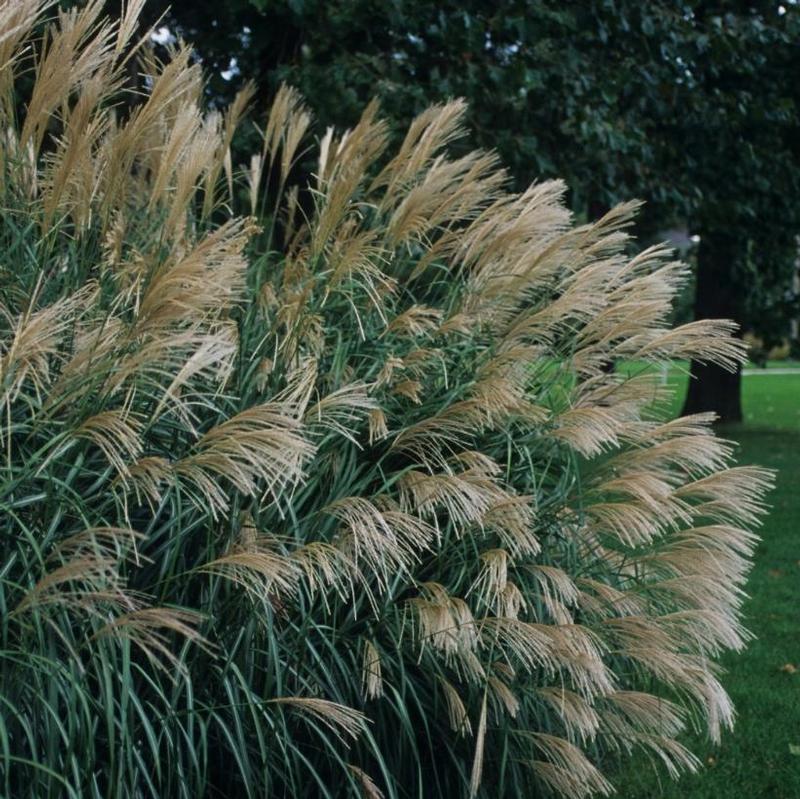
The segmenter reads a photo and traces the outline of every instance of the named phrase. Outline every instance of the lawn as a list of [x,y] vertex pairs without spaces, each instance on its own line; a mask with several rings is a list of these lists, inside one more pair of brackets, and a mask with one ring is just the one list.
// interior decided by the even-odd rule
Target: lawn
[[[746,374],[743,387],[745,424],[720,429],[721,434],[739,443],[738,461],[758,464],[777,469],[777,486],[771,498],[773,508],[761,532],[763,540],[757,551],[745,605],[746,625],[756,636],[745,652],[725,657],[723,681],[735,703],[739,715],[734,732],[726,734],[718,747],[701,738],[689,737],[687,742],[703,761],[704,769],[674,784],[660,772],[657,776],[646,759],[622,766],[625,777],[617,780],[619,798],[626,799],[661,797],[668,799],[759,799],[765,797],[800,798],[800,374],[771,374],[769,368],[765,374]],[[678,400],[685,389],[686,377],[675,372],[668,378],[677,388]]]

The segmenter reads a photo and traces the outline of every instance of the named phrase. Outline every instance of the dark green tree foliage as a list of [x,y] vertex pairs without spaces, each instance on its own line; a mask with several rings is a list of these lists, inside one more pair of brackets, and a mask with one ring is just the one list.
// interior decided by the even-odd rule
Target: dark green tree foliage
[[[677,135],[664,137],[678,152],[666,152],[665,164],[683,157],[686,163],[688,207],[694,227],[701,235],[695,314],[699,317],[728,316],[774,340],[784,334],[787,317],[798,310],[789,293],[797,250],[798,216],[800,188],[797,76],[800,64],[798,8],[793,4],[698,4],[694,21],[694,60],[688,61],[684,113],[676,124]],[[691,382],[685,411],[716,410],[724,420],[741,420],[740,372],[730,375],[693,364],[693,372],[698,379]],[[696,188],[696,198],[688,194],[692,180]]]
[[[637,75],[640,65],[653,57],[649,40],[631,37],[624,48],[613,45],[630,26],[626,18],[604,20],[592,3],[566,10],[557,2],[378,2],[367,0],[344,2],[274,2],[270,0],[235,0],[224,5],[206,0],[195,2],[178,1],[163,21],[194,45],[211,73],[209,95],[230,98],[245,80],[252,79],[269,95],[283,82],[290,82],[314,103],[321,126],[348,127],[356,122],[366,101],[376,94],[397,128],[432,102],[459,96],[469,99],[473,143],[499,151],[519,186],[549,175],[577,176],[572,206],[582,211],[590,204],[608,206],[643,185],[643,179],[653,172],[653,138],[659,122],[652,93],[640,90],[641,80],[658,81],[659,75]],[[657,37],[654,22],[635,9],[631,23]],[[163,14],[167,3],[151,2],[147,8],[152,23]],[[227,82],[221,75],[235,58],[238,72]],[[662,189],[655,199],[669,199]]]
[[[793,305],[788,300],[800,195],[797,93],[799,10],[795,2],[639,2],[605,0],[568,4],[547,0],[420,0],[385,2],[374,0],[175,0],[163,22],[195,45],[212,76],[208,88],[210,98],[229,98],[245,79],[255,79],[263,95],[271,95],[282,80],[297,86],[315,108],[320,125],[352,126],[365,102],[375,94],[398,129],[431,102],[461,95],[469,101],[472,139],[464,144],[496,148],[519,186],[553,176],[563,177],[571,187],[570,205],[578,214],[592,216],[620,200],[636,195],[648,201],[639,232],[644,238],[680,220],[707,243],[700,249],[696,317],[727,316],[773,340],[784,334]],[[688,409],[715,410],[730,421],[739,417],[738,374],[727,377],[713,366],[706,373],[696,369]],[[146,9],[152,22],[164,13],[167,3],[151,2]]]

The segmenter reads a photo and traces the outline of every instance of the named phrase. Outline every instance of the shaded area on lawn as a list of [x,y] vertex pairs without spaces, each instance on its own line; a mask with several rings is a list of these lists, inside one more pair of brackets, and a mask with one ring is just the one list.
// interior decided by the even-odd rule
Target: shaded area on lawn
[[[737,721],[734,733],[726,733],[719,747],[702,738],[688,736],[685,741],[701,760],[704,768],[674,784],[662,771],[656,774],[644,756],[626,764],[615,781],[620,799],[648,799],[653,796],[668,799],[745,799],[769,797],[784,799],[800,798],[800,374],[768,373],[743,377],[744,424],[719,429],[722,435],[738,443],[737,458],[740,463],[754,463],[778,470],[776,488],[769,498],[772,509],[761,531],[762,541],[757,550],[747,590],[750,598],[744,604],[745,624],[756,637],[744,652],[723,657],[723,681],[737,708]],[[667,379],[676,389],[674,409],[679,411],[686,384],[686,376],[675,369]]]

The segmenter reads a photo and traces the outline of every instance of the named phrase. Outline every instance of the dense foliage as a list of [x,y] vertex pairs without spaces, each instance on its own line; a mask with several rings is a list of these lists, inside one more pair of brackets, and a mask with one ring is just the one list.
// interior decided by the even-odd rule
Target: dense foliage
[[[666,422],[647,416],[661,389],[649,370],[632,377],[609,368],[618,360],[653,363],[686,356],[733,368],[743,355],[728,323],[701,321],[670,330],[665,321],[686,272],[661,247],[627,255],[625,234],[636,205],[619,206],[594,223],[575,226],[563,204],[564,184],[547,181],[514,195],[491,153],[448,154],[466,111],[458,101],[423,111],[395,148],[374,103],[347,134],[330,131],[319,144],[312,186],[294,187],[291,167],[305,146],[311,116],[294,90],[279,90],[243,179],[257,224],[228,212],[240,177],[229,158],[233,133],[250,98],[242,94],[225,113],[201,111],[202,73],[182,48],[164,65],[136,41],[136,2],[117,26],[101,19],[99,2],[60,17],[39,42],[41,0],[0,3],[2,253],[0,292],[0,525],[0,791],[13,797],[388,796],[515,796],[523,785],[573,798],[610,791],[604,764],[644,748],[675,774],[698,763],[676,738],[689,720],[717,736],[734,714],[716,674],[715,656],[746,641],[737,610],[769,475],[756,468],[731,466],[731,446],[712,435],[707,414]],[[138,99],[123,93],[133,57],[145,79]]]

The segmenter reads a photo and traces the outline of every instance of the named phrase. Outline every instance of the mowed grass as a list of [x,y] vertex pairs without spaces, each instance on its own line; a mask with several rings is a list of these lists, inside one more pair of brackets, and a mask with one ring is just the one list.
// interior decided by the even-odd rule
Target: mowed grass
[[[762,538],[748,586],[749,597],[744,607],[746,625],[756,637],[744,652],[723,658],[723,682],[733,699],[738,713],[735,731],[725,734],[719,747],[705,739],[689,735],[685,741],[703,761],[703,769],[674,783],[662,771],[656,774],[645,757],[621,766],[621,775],[615,780],[621,799],[646,799],[653,796],[671,799],[757,799],[765,797],[800,798],[800,374],[778,374],[768,369],[765,374],[745,375],[743,386],[744,424],[720,428],[720,434],[738,443],[738,462],[763,465],[777,470],[777,486],[771,497],[772,510],[761,531]],[[679,409],[688,379],[676,369],[669,376],[669,381],[676,389],[674,408]]]

